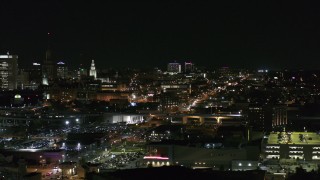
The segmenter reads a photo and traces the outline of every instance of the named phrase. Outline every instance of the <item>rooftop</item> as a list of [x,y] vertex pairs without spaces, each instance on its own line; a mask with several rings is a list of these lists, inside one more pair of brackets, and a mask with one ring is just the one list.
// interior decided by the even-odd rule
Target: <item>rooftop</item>
[[270,134],[268,140],[268,144],[288,144],[305,145],[309,144],[313,145],[318,144],[320,145],[320,135],[316,133],[312,132],[276,132]]

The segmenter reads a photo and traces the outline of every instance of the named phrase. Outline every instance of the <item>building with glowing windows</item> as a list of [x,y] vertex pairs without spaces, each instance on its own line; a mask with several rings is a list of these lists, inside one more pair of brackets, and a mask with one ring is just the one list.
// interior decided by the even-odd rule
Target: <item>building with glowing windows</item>
[[253,128],[254,130],[263,131],[270,131],[276,129],[280,129],[286,126],[287,124],[287,107],[283,105],[273,105],[265,104],[267,105],[255,104],[250,104],[248,110],[248,120],[250,124]]
[[57,63],[57,77],[62,79],[66,79],[68,74],[68,69],[65,63],[61,61]]
[[89,75],[94,77],[95,80],[97,78],[97,74],[95,66],[94,60],[92,60],[91,67],[90,68]]
[[8,55],[0,55],[0,88],[6,90],[10,90],[17,89],[17,83],[18,65],[18,56],[16,55],[12,55],[6,54]]
[[192,73],[194,70],[194,64],[191,62],[185,62],[185,66],[184,69],[185,73]]
[[276,132],[271,134],[263,140],[262,147],[264,158],[269,159],[293,159],[310,161],[313,160],[320,160],[320,134],[312,132]]
[[167,71],[170,73],[181,73],[181,64],[179,63],[174,62],[176,63],[169,63],[167,67]]

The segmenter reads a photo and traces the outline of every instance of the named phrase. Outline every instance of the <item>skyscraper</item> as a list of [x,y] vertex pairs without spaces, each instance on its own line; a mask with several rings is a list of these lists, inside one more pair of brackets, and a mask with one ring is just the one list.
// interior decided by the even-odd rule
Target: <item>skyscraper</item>
[[175,73],[181,73],[181,64],[179,63],[173,62],[175,63],[169,63],[167,69],[168,72]]
[[97,77],[97,72],[96,72],[94,60],[93,59],[91,65],[89,75],[94,77],[95,80]]
[[185,73],[189,73],[193,72],[194,68],[194,64],[191,62],[185,62],[185,70],[184,68]]
[[42,72],[43,84],[46,85],[47,85],[48,82],[52,81],[56,78],[57,72],[56,72],[57,70],[55,65],[53,61],[52,52],[50,48],[50,33],[48,33],[48,48],[46,52],[46,57],[42,64]]
[[6,55],[0,55],[0,87],[1,89],[10,90],[17,89],[17,80],[18,68],[18,64],[17,59],[18,61],[18,56],[16,55],[9,55],[9,53]]
[[61,61],[57,63],[57,74],[58,78],[65,79],[67,78],[68,70],[68,69],[64,62]]

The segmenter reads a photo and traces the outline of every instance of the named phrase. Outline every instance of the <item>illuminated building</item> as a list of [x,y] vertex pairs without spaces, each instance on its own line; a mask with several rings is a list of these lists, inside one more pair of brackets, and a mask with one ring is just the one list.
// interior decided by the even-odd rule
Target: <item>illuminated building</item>
[[[120,83],[102,82],[101,85],[101,91],[125,91],[126,89],[126,84],[124,83]],[[101,79],[100,77],[99,80]]]
[[320,138],[319,134],[312,132],[277,132],[271,133],[268,137],[266,136],[264,140],[262,146],[265,159],[293,159],[310,161],[313,160],[320,160]]
[[275,128],[280,128],[286,125],[287,125],[287,115],[286,106],[277,105],[271,106],[273,105],[257,105],[253,104],[249,106],[248,118],[249,122],[253,127],[254,130],[259,130],[266,131],[272,130]]
[[191,93],[191,84],[163,84],[161,85],[161,89],[164,93],[167,92],[177,92],[189,94]]
[[0,88],[3,89],[10,90],[17,89],[17,80],[18,68],[18,64],[17,59],[18,61],[18,56],[16,55],[12,55],[6,54],[8,55],[0,55]]
[[57,63],[57,74],[58,78],[65,79],[67,78],[68,70],[68,69],[64,62],[61,61]]
[[194,64],[191,62],[185,62],[185,70],[184,68],[185,73],[192,73],[194,70]]
[[167,71],[170,73],[181,73],[181,64],[179,63],[169,63],[167,67]]
[[111,113],[113,114],[107,113],[105,113],[103,117],[104,121],[110,123],[122,123],[131,124],[135,124],[143,122],[144,118],[143,115],[137,114],[120,114]]
[[174,92],[167,92],[156,95],[154,97],[155,102],[159,102],[161,107],[160,110],[163,111],[172,112],[177,111],[178,107],[178,106],[181,102],[181,100],[178,95]]
[[94,60],[93,59],[91,65],[89,75],[94,77],[95,80],[97,77],[97,72],[96,72]]
[[20,82],[22,83],[24,78],[25,81],[26,79],[26,82],[20,85],[24,87],[21,89],[32,89],[34,90],[38,88],[38,87],[42,82],[42,73],[41,64],[36,62],[34,62],[33,64],[32,62],[32,67],[27,69],[23,69],[23,72],[20,73]]

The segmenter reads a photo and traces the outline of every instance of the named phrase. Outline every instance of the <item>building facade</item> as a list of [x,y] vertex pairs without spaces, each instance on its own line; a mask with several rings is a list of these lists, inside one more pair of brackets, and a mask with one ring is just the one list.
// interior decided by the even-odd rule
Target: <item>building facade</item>
[[185,68],[184,69],[185,73],[192,73],[194,70],[194,64],[191,62],[185,62]]
[[18,56],[16,55],[12,55],[6,54],[8,55],[0,55],[0,88],[6,90],[10,90],[17,89],[17,84],[18,66]]
[[68,74],[68,69],[65,63],[61,61],[57,63],[57,77],[61,79],[66,79]]
[[181,73],[181,64],[179,63],[169,63],[167,67],[167,71],[173,73]]
[[309,161],[320,161],[320,135],[316,133],[310,132],[274,132],[269,135],[269,137],[263,140],[262,147],[264,158],[269,159],[293,159]]
[[97,77],[97,72],[96,72],[94,60],[93,59],[91,65],[89,75],[94,77],[95,80]]
[[53,61],[52,54],[51,50],[49,48],[46,52],[46,57],[44,61],[43,60],[42,69],[42,79],[43,77],[42,83],[43,85],[47,85],[55,79],[57,74],[57,70],[56,66]]
[[251,104],[249,107],[248,116],[248,120],[250,124],[253,128],[253,130],[266,131],[270,131],[276,128],[283,128],[286,124],[287,126],[287,113],[286,106],[280,105],[262,105]]

